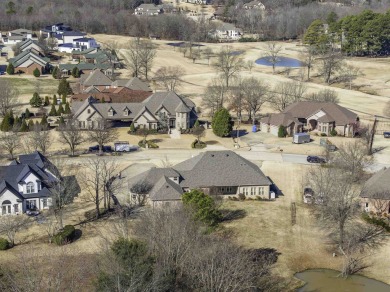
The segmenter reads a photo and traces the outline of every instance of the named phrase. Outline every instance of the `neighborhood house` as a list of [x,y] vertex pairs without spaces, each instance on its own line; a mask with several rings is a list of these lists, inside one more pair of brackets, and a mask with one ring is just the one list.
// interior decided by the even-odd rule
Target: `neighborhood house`
[[372,176],[365,184],[362,192],[360,196],[363,210],[367,212],[373,212],[381,215],[386,214],[390,214],[390,190],[389,186],[390,176],[390,168],[386,168],[379,171]]
[[328,135],[334,130],[336,131],[338,135],[347,136],[353,136],[359,125],[359,118],[355,113],[337,104],[328,102],[305,101],[302,101],[289,105],[282,113],[272,114],[261,119],[260,124],[262,132],[268,132],[278,137],[278,131],[280,126],[283,126],[287,135],[291,136],[295,133],[306,131],[314,131]]
[[50,70],[49,58],[43,57],[39,54],[35,53],[33,49],[24,51],[13,58],[9,59],[9,61],[14,67],[15,73],[23,73],[32,75],[35,69],[38,69],[41,74],[44,74]]
[[99,123],[103,120],[108,120],[113,122],[129,124],[134,123],[135,127],[139,127],[149,129],[158,129],[159,125],[163,123],[170,128],[187,129],[192,127],[197,118],[194,103],[188,99],[181,97],[173,92],[158,92],[150,96],[142,102],[118,103],[103,103],[99,102],[91,96],[83,102],[72,101],[72,110],[74,117],[78,122],[79,127],[86,129],[99,127]]
[[[172,203],[176,204],[181,201],[182,194],[193,189],[200,189],[209,195],[236,196],[240,194],[253,198],[260,197],[266,199],[270,199],[270,187],[272,183],[263,173],[258,166],[240,156],[232,151],[207,151],[172,167],[166,168],[153,168],[130,179],[129,185],[133,186],[138,183],[146,183],[153,186],[148,195],[149,202],[154,206],[160,206],[168,203]],[[135,199],[136,194],[131,195]]]
[[135,15],[152,16],[158,15],[162,13],[163,13],[162,5],[148,4],[142,4],[136,8],[134,12]]
[[31,30],[23,29],[15,29],[17,30],[8,31],[10,32],[1,35],[3,43],[6,45],[14,45],[28,39],[32,39],[33,35],[33,33]]

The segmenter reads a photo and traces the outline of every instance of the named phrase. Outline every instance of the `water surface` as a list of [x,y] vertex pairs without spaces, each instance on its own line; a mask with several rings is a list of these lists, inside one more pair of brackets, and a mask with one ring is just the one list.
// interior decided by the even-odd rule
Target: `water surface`
[[[305,65],[304,63],[297,59],[286,57],[278,57],[277,60],[278,58],[277,64],[276,62],[275,67],[304,67]],[[256,60],[255,63],[259,65],[272,66],[272,64],[270,61],[270,57],[263,57]]]
[[338,271],[327,269],[311,269],[295,274],[295,278],[296,277],[306,282],[306,285],[298,289],[297,292],[330,292],[328,291],[337,292],[390,292],[390,286],[382,282],[359,275],[353,275],[346,279],[339,276],[340,272]]

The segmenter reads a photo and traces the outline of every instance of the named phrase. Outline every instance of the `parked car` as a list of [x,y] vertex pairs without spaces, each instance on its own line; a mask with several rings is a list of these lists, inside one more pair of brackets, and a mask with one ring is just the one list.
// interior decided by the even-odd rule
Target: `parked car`
[[4,71],[0,71],[0,75],[5,75],[5,72]]
[[31,216],[38,216],[40,213],[40,211],[36,210],[27,210],[26,213],[26,215]]
[[[97,145],[89,147],[89,152],[98,152],[99,150],[99,145]],[[112,152],[112,147],[110,146],[102,146],[102,151],[105,152]]]
[[312,163],[326,163],[326,160],[323,158],[316,156],[307,156],[307,162]]
[[385,138],[390,138],[390,132],[385,132],[383,133],[384,137]]

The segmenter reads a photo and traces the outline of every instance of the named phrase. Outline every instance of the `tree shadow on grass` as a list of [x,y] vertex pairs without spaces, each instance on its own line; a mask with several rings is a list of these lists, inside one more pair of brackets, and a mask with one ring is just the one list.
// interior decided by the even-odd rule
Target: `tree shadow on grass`
[[214,145],[219,144],[219,142],[214,140],[210,140],[212,141],[206,141],[204,142],[208,145]]
[[246,217],[247,213],[246,211],[242,209],[232,210],[227,209],[224,209],[220,210],[222,214],[222,218],[221,221],[224,222],[229,222],[235,220],[241,219],[245,217]]
[[162,139],[151,139],[150,141],[154,143],[159,143],[163,141]]

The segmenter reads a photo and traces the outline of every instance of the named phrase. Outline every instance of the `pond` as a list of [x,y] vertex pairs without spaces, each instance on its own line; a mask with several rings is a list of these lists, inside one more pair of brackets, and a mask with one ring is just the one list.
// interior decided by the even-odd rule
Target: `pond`
[[[173,43],[173,42],[171,43],[167,43],[167,45],[175,47],[182,47],[186,45],[186,42],[177,42]],[[193,43],[192,46],[193,47],[200,47],[205,45]]]
[[339,272],[334,270],[326,269],[311,269],[295,274],[295,278],[296,277],[307,283],[296,291],[301,292],[307,292],[312,291],[325,292],[331,291],[336,292],[340,291],[345,292],[390,292],[390,286],[382,282],[359,275],[353,275],[346,279],[339,276]]
[[[286,57],[278,57],[278,61],[275,65],[275,67],[304,67],[305,65],[304,63],[297,59]],[[270,61],[270,57],[263,57],[256,60],[255,63],[259,65],[272,66],[272,64]]]

